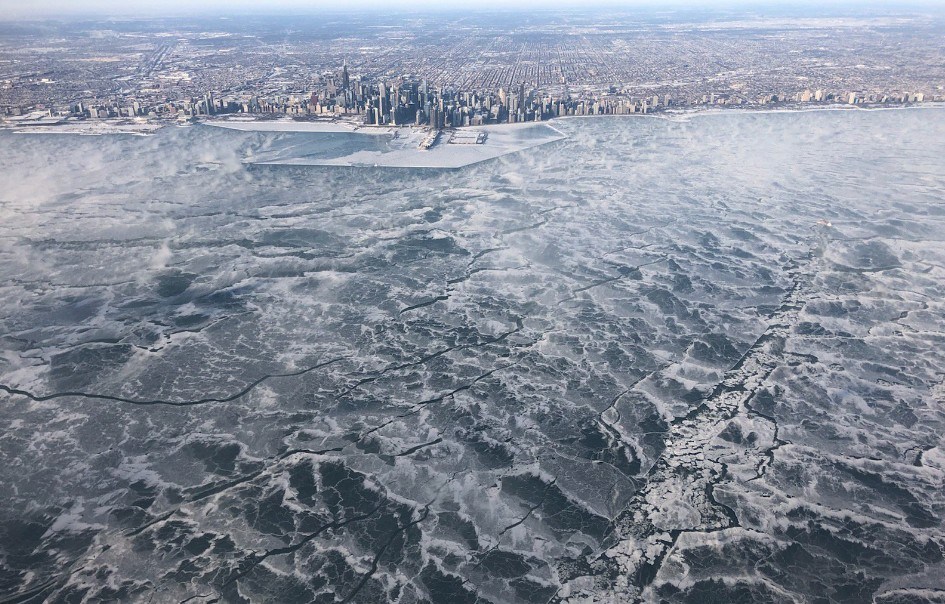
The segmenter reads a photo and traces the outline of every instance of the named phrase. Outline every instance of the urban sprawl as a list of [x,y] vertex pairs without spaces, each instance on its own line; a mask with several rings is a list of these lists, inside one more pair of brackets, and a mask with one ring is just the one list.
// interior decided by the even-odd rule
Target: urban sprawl
[[[128,119],[189,120],[229,114],[343,119],[362,126],[423,126],[435,129],[537,121],[566,116],[640,114],[674,108],[805,104],[886,105],[945,101],[945,62],[941,55],[942,19],[927,17],[859,19],[697,21],[670,25],[660,22],[570,23],[567,16],[550,16],[540,22],[482,18],[473,24],[441,17],[421,23],[403,19],[395,25],[360,23],[347,32],[344,22],[254,23],[231,31],[201,23],[164,30],[165,22],[89,23],[51,28],[10,27],[0,38],[0,117],[7,122],[28,120],[53,125],[66,121]],[[441,32],[440,37],[422,36],[431,26]]]

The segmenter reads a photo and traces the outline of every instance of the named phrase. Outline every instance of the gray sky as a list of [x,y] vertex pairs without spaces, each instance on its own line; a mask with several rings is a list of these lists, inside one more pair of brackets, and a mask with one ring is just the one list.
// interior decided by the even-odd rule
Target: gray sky
[[[312,13],[327,10],[334,11],[364,9],[389,10],[435,8],[441,9],[472,10],[479,8],[519,9],[562,8],[586,8],[590,10],[612,6],[678,7],[683,6],[711,7],[716,6],[782,6],[794,4],[823,6],[828,5],[854,6],[863,3],[856,0],[829,0],[825,2],[810,0],[499,0],[477,0],[470,2],[443,0],[279,0],[169,0],[154,2],[119,0],[0,0],[0,19],[19,18],[95,15],[109,14],[118,16],[141,15],[145,16],[202,13],[257,13],[291,11]],[[868,3],[874,7],[884,5],[894,9],[902,7],[903,2],[894,0],[876,0]],[[945,0],[916,0],[907,4],[945,7]]]

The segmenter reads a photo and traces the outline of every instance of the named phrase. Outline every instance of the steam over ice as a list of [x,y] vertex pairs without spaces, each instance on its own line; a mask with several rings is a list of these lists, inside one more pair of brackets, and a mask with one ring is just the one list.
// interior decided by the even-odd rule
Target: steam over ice
[[945,307],[945,111],[903,110],[878,112],[730,113],[673,119],[602,118],[556,122],[567,138],[455,171],[252,164],[261,156],[280,159],[350,142],[311,133],[241,131],[207,127],[166,128],[149,137],[55,137],[0,133],[0,294],[4,303],[0,319],[0,595],[44,599],[468,602],[779,601],[938,602],[943,584]]

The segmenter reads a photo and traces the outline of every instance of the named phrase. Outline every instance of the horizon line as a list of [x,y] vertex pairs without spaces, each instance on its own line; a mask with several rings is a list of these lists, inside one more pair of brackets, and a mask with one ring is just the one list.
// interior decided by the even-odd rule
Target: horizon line
[[[735,10],[767,10],[784,11],[817,9],[812,16],[838,10],[849,11],[853,14],[879,11],[891,14],[900,14],[914,10],[945,9],[945,0],[907,0],[903,3],[886,0],[723,0],[717,3],[704,0],[601,0],[592,7],[576,6],[563,0],[550,0],[537,5],[512,6],[491,0],[472,8],[452,6],[430,0],[410,0],[391,6],[372,0],[357,0],[345,7],[332,6],[315,6],[311,3],[292,0],[280,5],[260,7],[257,3],[245,2],[234,7],[232,0],[226,4],[205,3],[198,6],[189,4],[154,6],[129,10],[125,2],[75,3],[69,2],[60,6],[41,8],[34,4],[25,6],[11,0],[0,0],[0,23],[58,21],[91,19],[102,20],[147,20],[203,17],[224,19],[254,17],[341,15],[372,15],[378,18],[421,14],[450,15],[527,14],[577,14],[588,15],[607,11],[644,11],[649,14],[691,11],[705,14],[726,13]],[[377,14],[376,9],[384,7],[384,14]]]

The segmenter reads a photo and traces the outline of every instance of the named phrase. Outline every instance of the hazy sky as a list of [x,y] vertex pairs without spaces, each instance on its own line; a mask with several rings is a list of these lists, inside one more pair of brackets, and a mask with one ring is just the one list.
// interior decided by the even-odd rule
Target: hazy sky
[[[643,6],[647,7],[674,6],[695,6],[702,7],[747,5],[764,6],[783,6],[793,4],[807,4],[815,6],[863,4],[855,0],[830,0],[824,3],[807,0],[590,0],[480,0],[470,3],[459,3],[441,0],[276,0],[165,0],[161,2],[137,2],[126,0],[0,0],[0,19],[43,16],[47,17],[108,14],[125,16],[138,14],[145,15],[164,14],[250,12],[260,13],[289,11],[308,12],[360,9],[392,10],[403,9],[417,9],[474,10],[478,8],[522,9],[561,8],[595,8],[607,6]],[[903,2],[891,0],[869,2],[872,6],[887,5],[892,8],[902,7]],[[907,4],[945,6],[945,0],[918,0]]]

